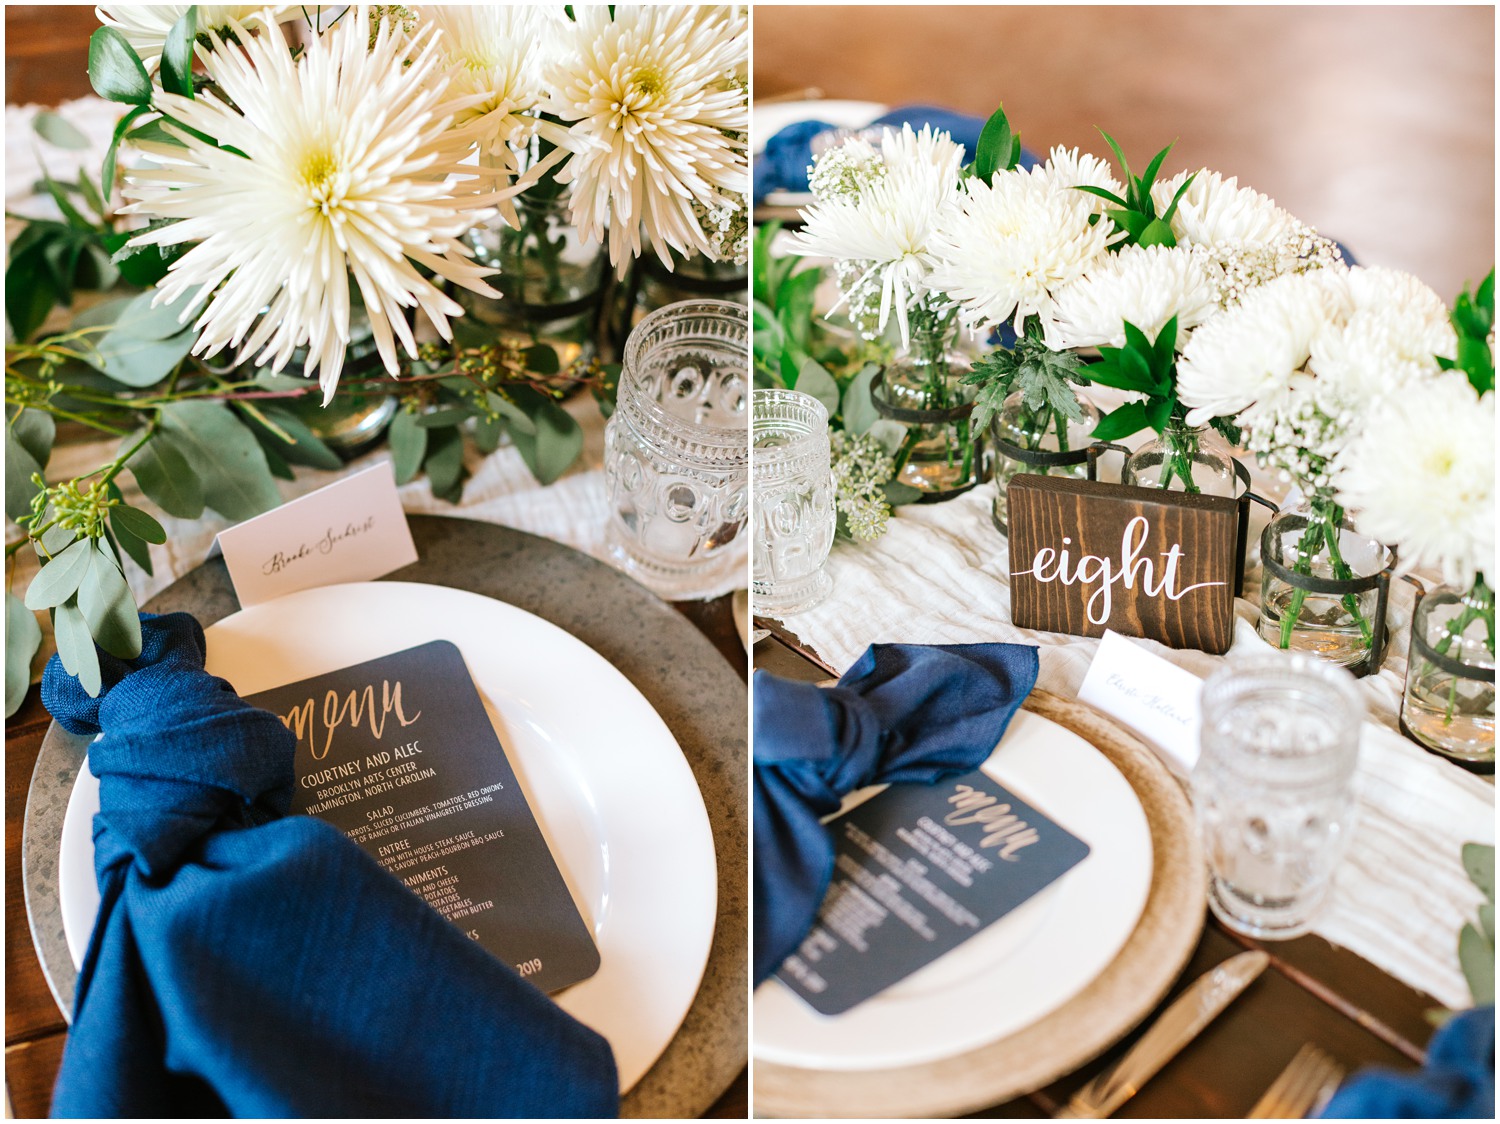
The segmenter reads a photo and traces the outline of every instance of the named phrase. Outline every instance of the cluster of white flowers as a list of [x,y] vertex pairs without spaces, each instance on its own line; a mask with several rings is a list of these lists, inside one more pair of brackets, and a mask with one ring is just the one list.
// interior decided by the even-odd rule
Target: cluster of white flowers
[[1048,345],[1058,349],[1105,345],[1119,347],[1125,343],[1124,324],[1129,322],[1154,341],[1168,321],[1177,318],[1179,351],[1190,331],[1217,311],[1213,288],[1204,269],[1187,249],[1179,247],[1151,246],[1125,246],[1116,253],[1104,255],[1079,278],[1058,293],[1053,322],[1045,325]]
[[[327,398],[337,384],[350,334],[351,289],[357,285],[387,370],[398,371],[397,345],[416,355],[408,311],[417,308],[444,338],[452,338],[448,320],[463,310],[437,286],[444,281],[497,297],[460,236],[496,213],[517,226],[514,199],[548,171],[570,186],[571,219],[587,239],[605,242],[621,274],[647,241],[671,269],[671,252],[744,262],[748,252],[748,13],[742,5],[681,5],[559,6],[513,5],[353,7],[344,10],[282,6],[197,7],[196,59],[213,85],[193,99],[155,90],[152,103],[194,131],[163,125],[182,145],[139,144],[157,165],[128,172],[125,189],[130,214],[181,220],[137,237],[136,244],[191,245],[159,287],[162,300],[197,297],[197,354],[214,355],[228,349],[278,371],[304,348],[303,374],[318,373]],[[185,5],[118,5],[96,9],[101,20],[120,31],[153,70]],[[305,16],[315,25],[296,55],[279,25]]]

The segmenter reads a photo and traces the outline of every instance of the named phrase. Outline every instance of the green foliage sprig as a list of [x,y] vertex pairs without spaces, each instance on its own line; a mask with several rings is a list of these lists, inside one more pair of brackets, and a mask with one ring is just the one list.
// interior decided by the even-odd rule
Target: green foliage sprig
[[1495,390],[1495,370],[1490,338],[1495,322],[1495,305],[1494,301],[1495,273],[1493,267],[1472,297],[1466,287],[1456,300],[1449,317],[1457,336],[1457,350],[1456,361],[1439,356],[1437,362],[1445,369],[1460,369],[1466,374],[1477,394],[1482,395]]
[[979,360],[963,378],[963,383],[980,387],[975,402],[973,429],[977,434],[985,432],[991,419],[999,412],[1005,399],[1017,390],[1022,391],[1024,408],[1036,417],[1049,417],[1058,427],[1058,433],[1066,434],[1066,421],[1083,421],[1083,411],[1071,384],[1088,385],[1081,359],[1071,351],[1054,351],[1042,341],[1040,323],[1031,317],[1026,324],[1027,331],[1011,350],[998,349]]
[[1110,146],[1119,162],[1126,189],[1126,196],[1122,198],[1106,189],[1092,185],[1078,185],[1077,190],[1096,195],[1116,205],[1104,213],[1126,234],[1125,238],[1113,244],[1113,248],[1131,244],[1143,246],[1160,245],[1170,247],[1177,245],[1171,222],[1183,196],[1197,174],[1190,175],[1178,189],[1166,210],[1158,216],[1152,190],[1161,165],[1174,145],[1169,144],[1154,156],[1142,176],[1132,176],[1123,151],[1111,135],[1101,129],[1101,134]]
[[1479,908],[1476,922],[1465,923],[1459,934],[1458,949],[1460,964],[1476,1005],[1493,1004],[1495,994],[1495,909],[1496,901],[1494,871],[1495,847],[1470,842],[1462,848],[1462,861],[1469,878],[1483,893],[1485,900]]

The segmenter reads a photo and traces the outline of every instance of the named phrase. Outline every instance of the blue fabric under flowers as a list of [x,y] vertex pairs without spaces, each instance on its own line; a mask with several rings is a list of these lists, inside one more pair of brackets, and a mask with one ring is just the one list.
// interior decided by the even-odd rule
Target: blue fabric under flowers
[[618,1114],[617,1074],[609,1044],[460,933],[331,825],[305,816],[286,817],[293,784],[293,737],[271,713],[248,706],[224,680],[205,673],[203,629],[187,614],[143,615],[143,654],[128,664],[102,653],[105,689],[91,700],[54,655],[43,678],[43,703],[74,735],[104,734],[89,749],[89,766],[100,781],[101,809],[94,822],[96,871],[102,903],[78,982],[75,1013],[54,1095],[53,1115],[75,1117],[245,1116],[254,1117],[600,1117]]
[[837,810],[844,794],[877,783],[930,783],[976,768],[989,756],[1037,679],[1037,648],[1003,643],[941,646],[872,645],[832,689],[756,673],[754,687],[754,977],[757,985],[773,973],[809,931],[830,882],[834,846],[820,819]]
[[1496,1010],[1492,1004],[1457,1014],[1435,1033],[1429,1045],[1426,1064],[1417,1072],[1404,1074],[1375,1068],[1355,1075],[1341,1087],[1318,1116],[1330,1119],[1439,1119],[1462,1118],[1495,1119],[1495,1062]]

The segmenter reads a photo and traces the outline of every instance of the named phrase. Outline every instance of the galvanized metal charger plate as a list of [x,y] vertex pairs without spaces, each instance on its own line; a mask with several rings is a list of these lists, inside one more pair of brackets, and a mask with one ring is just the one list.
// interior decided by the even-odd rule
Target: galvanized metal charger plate
[[1133,786],[1147,817],[1153,850],[1152,886],[1139,922],[1115,960],[1078,994],[1049,1015],[1022,1030],[964,1054],[914,1066],[855,1071],[808,1070],[756,1060],[753,1069],[753,1102],[757,1116],[872,1118],[957,1116],[992,1106],[1044,1086],[1093,1059],[1125,1035],[1153,1010],[1183,969],[1198,941],[1205,917],[1206,872],[1190,806],[1180,786],[1149,748],[1098,712],[1081,703],[1036,690],[1024,706],[1079,735],[1106,756]]
[[[639,1118],[696,1117],[706,1111],[745,1067],[748,1047],[748,719],[746,686],[707,639],[670,606],[612,568],[554,542],[500,526],[455,518],[410,516],[420,561],[388,575],[389,580],[452,586],[506,602],[562,627],[613,664],[645,697],[673,733],[693,771],[709,815],[718,866],[718,918],[703,981],[679,1031],[662,1056],[622,1101],[622,1115]],[[61,1009],[70,1018],[77,974],[64,937],[58,894],[58,856],[64,816],[75,779],[86,757],[88,740],[71,736],[54,723],[45,737],[28,794],[22,848],[23,878],[30,927],[44,973]],[[239,609],[223,561],[215,558],[188,574],[144,606],[151,612],[188,611],[207,626]]]

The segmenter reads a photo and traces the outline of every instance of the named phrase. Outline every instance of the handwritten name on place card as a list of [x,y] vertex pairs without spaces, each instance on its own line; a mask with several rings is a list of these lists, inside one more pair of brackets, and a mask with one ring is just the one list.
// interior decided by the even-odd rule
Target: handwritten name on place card
[[300,590],[339,583],[374,579],[416,561],[417,554],[397,491],[391,462],[386,460],[221,533],[218,540],[242,608]]
[[1144,646],[1110,630],[1103,636],[1079,693],[1079,699],[1115,717],[1157,748],[1168,760],[1169,767],[1183,776],[1190,772],[1199,754],[1201,679],[1148,650]]

